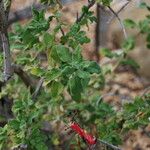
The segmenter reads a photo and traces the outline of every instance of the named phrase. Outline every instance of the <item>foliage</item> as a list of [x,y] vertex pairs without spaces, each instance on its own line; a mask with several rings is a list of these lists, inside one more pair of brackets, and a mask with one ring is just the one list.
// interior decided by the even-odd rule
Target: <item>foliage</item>
[[[104,68],[102,68],[94,61],[85,60],[82,56],[82,48],[83,44],[89,43],[90,39],[87,37],[86,32],[83,27],[96,21],[94,14],[88,6],[83,6],[81,12],[82,17],[71,25],[67,25],[61,21],[61,15],[59,11],[61,7],[59,0],[41,0],[41,2],[49,5],[56,10],[47,18],[45,18],[45,10],[38,11],[33,8],[33,17],[30,22],[23,26],[18,24],[13,27],[13,31],[9,35],[10,44],[13,55],[13,63],[24,66],[23,70],[32,78],[36,80],[43,78],[44,82],[40,93],[36,100],[33,98],[33,94],[29,88],[28,90],[18,76],[14,76],[13,80],[9,81],[6,86],[2,88],[0,95],[2,97],[7,95],[13,99],[13,106],[12,108],[13,116],[4,127],[0,128],[0,149],[6,149],[23,147],[32,150],[47,150],[49,145],[58,145],[62,142],[58,139],[59,133],[47,133],[50,135],[47,135],[42,131],[44,122],[50,123],[54,121],[59,125],[63,120],[65,122],[64,116],[68,111],[79,110],[78,122],[85,126],[88,130],[90,126],[95,126],[97,133],[97,137],[117,145],[121,144],[123,134],[129,130],[148,125],[150,112],[148,108],[150,107],[149,97],[143,98],[140,97],[135,99],[134,103],[125,104],[121,112],[116,112],[113,107],[103,101],[99,91],[105,86],[105,75],[109,71],[104,71]],[[119,62],[124,63],[131,64],[137,67],[131,60],[126,62],[122,57],[129,51],[133,49],[135,45],[133,38],[129,38],[124,42],[123,47],[124,50],[122,54],[114,53],[107,49],[102,50],[102,54],[110,58],[119,58]],[[138,26],[141,32],[148,34],[147,38],[149,43],[149,16],[145,21],[141,22]],[[126,20],[125,24],[129,27],[133,28],[138,25],[132,20]],[[106,6],[110,6],[111,0],[97,0],[96,2],[100,3]],[[42,59],[38,58],[43,52],[45,55],[46,65],[43,65]],[[69,30],[66,32],[62,31],[65,26]],[[0,56],[0,66],[2,66],[2,56]],[[150,9],[146,4],[141,6]],[[57,23],[53,28],[53,22],[57,22]],[[73,142],[77,145],[77,141]]]
[[[137,23],[130,19],[128,19],[124,20],[124,23],[126,27],[131,28],[136,28],[141,32],[139,33],[144,34],[146,35],[147,47],[148,48],[150,48],[150,15],[144,16],[147,17],[143,20],[141,20]],[[150,11],[150,6],[147,4],[143,2],[140,4],[140,8],[143,9],[148,9],[146,10]]]

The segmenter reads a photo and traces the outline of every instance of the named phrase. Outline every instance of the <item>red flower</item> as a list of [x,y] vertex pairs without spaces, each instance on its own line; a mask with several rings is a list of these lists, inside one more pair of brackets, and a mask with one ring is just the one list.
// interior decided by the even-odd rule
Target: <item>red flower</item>
[[77,124],[78,123],[73,122],[70,126],[71,129],[75,132],[82,138],[90,145],[92,145],[96,144],[96,138],[88,133]]

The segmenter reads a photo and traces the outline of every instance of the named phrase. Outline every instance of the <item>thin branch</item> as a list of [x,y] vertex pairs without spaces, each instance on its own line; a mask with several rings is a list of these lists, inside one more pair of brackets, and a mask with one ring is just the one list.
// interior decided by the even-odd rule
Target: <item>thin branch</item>
[[79,18],[79,13],[77,11],[76,16],[76,20],[80,19]]
[[141,97],[145,96],[149,91],[150,93],[150,86],[146,88],[145,88],[140,97]]
[[30,88],[32,94],[35,89],[35,85],[36,87],[37,80],[34,79],[23,70],[21,66],[17,65],[13,65],[14,73],[15,73],[19,76],[26,86]]
[[109,10],[116,16],[121,26],[122,30],[124,34],[125,39],[127,39],[127,34],[123,23],[121,19],[115,11],[109,6],[108,5]]
[[[127,5],[132,1],[127,1],[117,12],[116,14],[119,15],[120,12],[123,12],[121,11],[125,9],[126,6],[127,8]],[[115,15],[111,17],[108,22],[109,24],[116,16]]]
[[[81,21],[84,17],[86,14],[84,11],[81,15],[82,16],[80,16],[76,19],[76,23],[82,22]],[[88,5],[87,8],[88,10],[95,4],[95,0],[90,0],[92,1],[88,1]]]
[[60,30],[63,36],[65,36],[65,33],[62,27],[58,18],[56,18],[58,24],[59,22],[60,26]]
[[107,142],[99,139],[97,139],[97,141],[109,147],[110,148],[112,148],[114,150],[120,150],[122,149],[118,147]]
[[38,83],[35,91],[32,96],[32,99],[35,101],[40,92],[41,91],[44,80],[45,79],[41,78]]
[[117,14],[119,14],[129,3],[133,0],[128,0],[118,11]]
[[15,73],[19,76],[26,86],[26,87],[30,88],[31,93],[32,95],[32,99],[35,100],[36,100],[36,99],[39,94],[42,87],[42,85],[44,81],[44,79],[42,78],[39,80],[35,80],[37,79],[32,78],[32,76],[28,74],[23,70],[21,66],[17,65],[13,65],[14,73]]

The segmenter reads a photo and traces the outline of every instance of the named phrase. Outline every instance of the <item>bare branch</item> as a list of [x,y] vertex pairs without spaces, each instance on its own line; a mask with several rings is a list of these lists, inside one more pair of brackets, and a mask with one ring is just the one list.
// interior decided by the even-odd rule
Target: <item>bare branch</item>
[[140,97],[141,97],[145,96],[149,91],[150,93],[150,86],[148,86],[148,87],[144,89]]
[[122,30],[124,34],[125,39],[127,39],[127,34],[123,23],[121,19],[115,11],[109,6],[108,7],[112,13],[116,16],[122,28]]
[[38,81],[34,79],[23,70],[21,66],[17,65],[13,65],[14,73],[15,73],[19,76],[26,86],[30,88],[31,93],[33,93],[33,92],[35,89],[37,82]]
[[105,145],[114,150],[122,150],[120,148],[109,143],[105,141],[98,139],[97,141]]
[[32,99],[35,101],[41,90],[44,80],[45,79],[41,78],[38,83],[36,88],[32,96]]
[[[125,8],[126,6],[127,8],[127,5],[132,1],[127,1],[117,12],[116,14],[119,15],[119,13],[123,11]],[[116,16],[115,15],[111,17],[108,22],[109,24]]]
[[31,93],[32,95],[32,99],[35,100],[36,100],[36,99],[39,94],[42,87],[42,85],[44,80],[43,78],[39,79],[41,80],[33,78],[32,76],[28,74],[23,70],[21,66],[17,65],[13,65],[14,73],[15,73],[19,76],[26,86],[26,87],[30,88]]

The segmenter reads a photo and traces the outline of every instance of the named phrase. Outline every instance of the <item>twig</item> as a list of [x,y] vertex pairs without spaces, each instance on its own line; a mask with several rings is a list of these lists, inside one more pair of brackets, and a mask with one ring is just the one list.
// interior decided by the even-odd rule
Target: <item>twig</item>
[[[77,17],[76,22],[77,23],[81,22],[81,21],[84,17],[86,14],[87,13],[83,12],[80,17]],[[95,0],[91,0],[93,1],[88,1],[88,5],[87,7],[88,11],[95,3]]]
[[131,1],[132,0],[129,0],[118,10],[117,14],[119,14]]
[[[124,9],[125,9],[125,7],[132,1],[127,1],[117,12],[116,14],[119,15],[120,12]],[[108,22],[109,24],[116,16],[115,15],[111,17]]]
[[32,99],[35,101],[40,92],[41,89],[43,84],[44,80],[45,79],[41,78],[38,83],[34,93],[33,92]]
[[65,36],[65,33],[62,27],[58,18],[56,18],[57,21],[60,25],[60,30],[63,36]]
[[142,93],[140,97],[142,97],[146,95],[150,90],[150,86],[145,89],[144,90]]
[[26,86],[30,88],[31,93],[33,93],[33,92],[35,88],[35,86],[37,82],[38,81],[34,79],[23,70],[21,66],[17,65],[13,65],[14,73],[15,73],[19,76]]
[[116,16],[122,28],[122,30],[124,34],[125,39],[127,39],[127,35],[124,25],[122,21],[116,12],[109,6],[108,5],[109,10]]
[[97,141],[109,147],[110,148],[112,148],[114,150],[120,150],[122,149],[109,143],[105,141],[98,139],[97,140]]
[[79,18],[79,13],[77,12],[76,16],[76,20],[80,19]]
[[127,101],[127,102],[131,101],[132,98],[130,96],[126,96],[122,94],[111,93],[107,93],[102,95],[101,95],[99,99],[97,100],[96,105],[97,106],[99,106],[103,100],[104,99],[107,97],[114,96],[119,97],[120,101],[121,99],[121,103],[123,106],[123,101]]
[[32,95],[32,99],[35,100],[37,97],[42,87],[43,81],[44,81],[42,77],[40,80],[33,79],[31,75],[29,75],[23,70],[21,66],[13,64],[14,73],[16,73],[21,79],[28,88],[29,86]]
[[106,97],[113,96],[117,96],[113,93],[106,93],[108,94],[101,95],[99,99],[97,100],[96,105],[97,106],[99,106],[104,98]]

